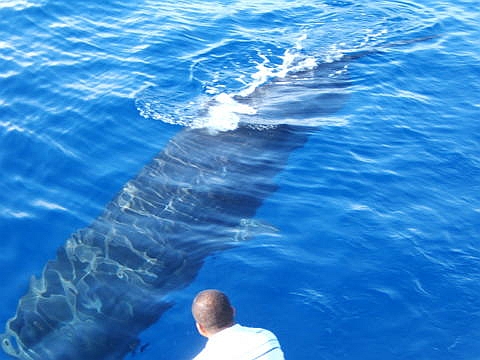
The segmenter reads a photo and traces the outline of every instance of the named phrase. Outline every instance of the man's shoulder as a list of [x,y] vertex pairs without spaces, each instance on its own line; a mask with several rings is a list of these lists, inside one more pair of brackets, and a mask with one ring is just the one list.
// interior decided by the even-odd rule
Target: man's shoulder
[[262,328],[247,327],[241,326],[238,330],[242,332],[244,335],[241,341],[245,346],[242,347],[242,355],[237,358],[241,359],[252,359],[275,360],[284,360],[284,355],[276,335],[272,331]]
[[277,338],[271,331],[261,328],[248,327],[236,324],[215,335],[209,339],[206,346],[203,350],[194,360],[218,360],[231,359],[246,360],[253,359],[276,360],[284,360],[283,353]]
[[234,330],[235,331],[240,333],[249,334],[257,336],[261,336],[271,338],[276,338],[275,334],[272,331],[262,328],[249,327],[236,324]]

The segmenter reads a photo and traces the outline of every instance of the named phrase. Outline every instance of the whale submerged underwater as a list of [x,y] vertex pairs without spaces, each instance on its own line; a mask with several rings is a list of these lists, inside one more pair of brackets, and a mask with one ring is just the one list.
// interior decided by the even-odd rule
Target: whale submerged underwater
[[248,94],[234,97],[236,102],[255,108],[255,114],[243,115],[241,124],[233,130],[216,132],[203,128],[185,128],[172,138],[163,150],[131,180],[126,184],[91,225],[74,233],[58,251],[55,259],[46,264],[39,279],[32,279],[28,292],[19,301],[16,315],[8,321],[1,339],[3,350],[13,357],[32,360],[44,359],[121,359],[133,350],[138,343],[138,334],[157,321],[170,306],[166,296],[169,292],[186,287],[195,277],[206,257],[213,253],[238,245],[262,201],[277,189],[274,178],[285,166],[292,151],[304,145],[313,128],[302,126],[298,119],[318,118],[336,112],[347,99],[349,81],[344,67],[355,57],[344,56],[341,60],[316,65],[314,68],[286,74],[270,81]]

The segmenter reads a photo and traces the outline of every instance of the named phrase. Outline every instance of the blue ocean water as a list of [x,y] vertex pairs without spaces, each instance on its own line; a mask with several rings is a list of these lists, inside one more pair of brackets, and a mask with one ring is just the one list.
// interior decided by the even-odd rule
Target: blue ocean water
[[[480,14],[476,2],[406,1],[203,1],[69,2],[54,0],[3,0],[0,6],[0,156],[2,175],[0,183],[0,300],[0,324],[14,316],[19,299],[26,293],[31,276],[39,277],[44,266],[73,232],[92,223],[116,193],[185,126],[209,126],[218,131],[231,131],[241,120],[258,119],[232,101],[233,95],[259,88],[297,67],[321,66],[352,55],[352,61],[326,76],[349,76],[348,89],[323,107],[331,110],[290,120],[297,126],[308,125],[308,143],[291,153],[288,164],[275,180],[279,187],[257,210],[258,234],[235,248],[210,256],[191,285],[173,294],[174,306],[140,336],[145,350],[134,357],[140,359],[190,359],[205,342],[196,332],[190,313],[190,301],[198,290],[213,287],[223,289],[231,296],[241,324],[270,328],[278,335],[288,359],[478,359],[480,351],[480,246],[478,240],[480,216],[480,128],[478,124],[480,84]],[[278,98],[278,113],[289,113],[289,99]],[[305,101],[315,101],[314,88]]]

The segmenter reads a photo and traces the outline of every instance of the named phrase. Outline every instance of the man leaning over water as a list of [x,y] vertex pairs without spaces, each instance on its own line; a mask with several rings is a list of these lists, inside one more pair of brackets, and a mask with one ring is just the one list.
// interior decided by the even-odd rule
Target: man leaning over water
[[205,290],[197,294],[192,305],[192,312],[199,333],[208,339],[206,346],[193,360],[284,360],[284,356],[279,343],[275,335],[271,332],[265,329],[245,327],[235,323],[234,317],[235,311],[226,295],[220,291],[216,290]]

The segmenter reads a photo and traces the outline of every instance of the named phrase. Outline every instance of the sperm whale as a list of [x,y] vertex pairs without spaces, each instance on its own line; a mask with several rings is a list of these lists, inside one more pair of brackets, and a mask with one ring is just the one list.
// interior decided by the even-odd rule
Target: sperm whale
[[[207,129],[183,129],[171,139],[162,151],[119,191],[100,216],[87,227],[75,232],[58,251],[55,258],[47,263],[38,279],[32,279],[28,291],[19,301],[16,313],[7,323],[5,332],[0,339],[4,351],[13,357],[26,360],[122,359],[137,346],[139,333],[154,323],[171,306],[166,295],[189,284],[195,277],[206,257],[215,252],[236,246],[242,238],[242,229],[255,214],[262,202],[276,190],[275,176],[284,168],[292,151],[304,145],[311,129],[290,123],[291,120],[334,113],[346,101],[349,82],[343,71],[348,58],[275,79],[247,95],[237,96],[234,100],[256,108],[256,114],[245,117],[243,124],[233,130],[213,133]],[[251,126],[264,123],[271,126]]]

